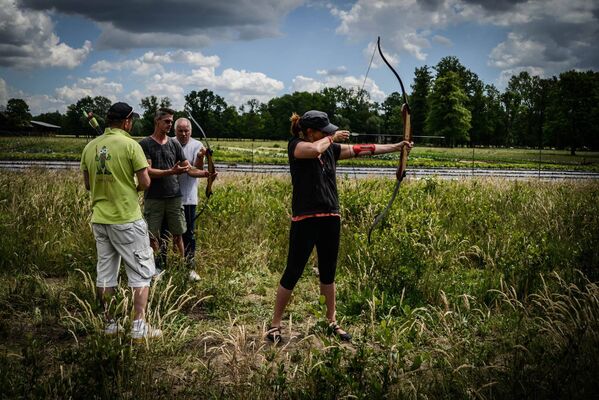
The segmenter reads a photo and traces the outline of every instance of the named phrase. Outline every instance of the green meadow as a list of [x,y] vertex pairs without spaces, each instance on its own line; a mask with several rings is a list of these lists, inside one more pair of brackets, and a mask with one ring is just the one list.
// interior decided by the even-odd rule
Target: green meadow
[[[100,308],[94,296],[96,250],[90,227],[90,203],[78,172],[31,170],[24,173],[3,172],[0,176],[0,389],[3,398],[94,399],[228,398],[233,399],[383,398],[400,399],[516,399],[595,398],[599,395],[599,285],[599,182],[479,180],[445,181],[430,179],[404,181],[393,208],[369,245],[365,236],[374,217],[387,202],[394,181],[385,179],[339,179],[342,214],[342,235],[337,278],[339,323],[355,336],[351,344],[339,343],[328,331],[312,258],[309,262],[285,315],[283,344],[276,346],[263,340],[272,312],[275,288],[285,266],[290,212],[290,178],[253,175],[219,176],[207,208],[198,221],[197,282],[190,283],[180,261],[171,254],[167,273],[152,286],[148,320],[165,331],[162,338],[140,344],[133,343],[127,329],[115,337],[104,336]],[[130,326],[132,306],[124,275],[111,310],[126,328]]]
[[[541,153],[538,149],[485,148],[448,148],[423,146],[416,142],[416,146],[412,151],[410,157],[410,167],[488,168],[527,169],[543,169],[562,170],[599,171],[599,152],[579,151],[573,156],[566,150],[543,149]],[[67,160],[78,161],[84,146],[89,141],[85,138],[63,137],[0,137],[0,160]],[[214,138],[209,141],[214,151],[214,158],[217,163],[233,164],[240,163],[273,164],[287,164],[287,143],[283,141],[258,141],[218,140]],[[398,153],[343,161],[344,165],[391,167],[397,165]]]

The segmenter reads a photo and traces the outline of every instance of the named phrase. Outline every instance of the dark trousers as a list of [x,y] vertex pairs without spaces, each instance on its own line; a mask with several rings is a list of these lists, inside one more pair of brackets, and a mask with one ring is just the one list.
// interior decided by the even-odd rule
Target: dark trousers
[[292,291],[303,272],[306,264],[314,247],[316,247],[317,252],[319,275],[320,282],[326,285],[334,283],[336,270],[336,266],[339,248],[340,234],[340,218],[335,216],[330,217],[321,217],[309,218],[299,221],[291,223],[289,239],[289,249],[286,268],[280,282],[281,286]]
[[196,210],[196,205],[184,205],[184,212],[186,224],[186,232],[182,236],[184,245],[185,253],[185,257],[191,262],[194,258],[196,247],[195,231],[194,226],[194,221]]

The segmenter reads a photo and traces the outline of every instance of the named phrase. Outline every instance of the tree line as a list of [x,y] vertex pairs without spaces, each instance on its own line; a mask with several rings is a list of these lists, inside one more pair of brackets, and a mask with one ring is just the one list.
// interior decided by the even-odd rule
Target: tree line
[[[463,66],[456,57],[448,56],[432,67],[426,65],[415,69],[411,93],[408,97],[411,109],[414,135],[437,136],[440,140],[423,139],[418,141],[448,146],[500,146],[569,148],[573,154],[578,149],[599,150],[599,73],[592,71],[568,71],[546,79],[523,72],[511,77],[505,91],[501,92],[493,85],[482,82],[476,74]],[[228,138],[269,139],[285,139],[289,137],[289,118],[292,112],[302,113],[310,109],[319,109],[327,112],[332,122],[342,128],[368,135],[378,135],[380,141],[398,140],[390,136],[402,133],[401,106],[403,102],[401,94],[393,91],[382,103],[372,101],[368,92],[360,89],[337,86],[316,92],[296,92],[273,98],[266,103],[251,99],[239,107],[227,104],[224,98],[207,89],[193,90],[185,96],[184,110],[177,110],[175,117],[185,116],[188,110],[199,121],[208,136]],[[68,106],[66,114],[56,112],[37,115],[33,119],[61,126],[62,132],[90,135],[94,133],[83,116],[83,110],[93,112],[101,124],[111,101],[103,96],[88,97]],[[133,135],[144,136],[153,132],[153,114],[160,107],[171,107],[171,100],[167,97],[159,98],[153,95],[142,99],[139,105],[143,113],[141,120],[135,125]],[[23,123],[31,118],[28,107],[22,99],[9,99],[5,113],[13,123]]]

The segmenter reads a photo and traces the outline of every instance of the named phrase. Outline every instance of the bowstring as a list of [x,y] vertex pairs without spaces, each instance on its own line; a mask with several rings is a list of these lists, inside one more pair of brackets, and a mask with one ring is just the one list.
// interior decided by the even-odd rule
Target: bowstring
[[360,95],[361,97],[365,86],[365,85],[369,72],[371,68],[376,51],[377,48],[374,44],[373,47],[373,52],[363,81],[360,91]]
[[[373,50],[371,58],[365,75],[363,81],[359,94],[359,102],[361,102],[363,98],[365,84],[372,66],[374,57],[377,49],[376,45],[373,44]],[[356,182],[356,187],[359,199],[362,199],[362,193],[361,195],[360,185],[358,182],[357,173],[356,169],[355,164],[352,163],[352,169],[354,177],[354,181]],[[351,135],[350,137],[350,143],[352,143]]]

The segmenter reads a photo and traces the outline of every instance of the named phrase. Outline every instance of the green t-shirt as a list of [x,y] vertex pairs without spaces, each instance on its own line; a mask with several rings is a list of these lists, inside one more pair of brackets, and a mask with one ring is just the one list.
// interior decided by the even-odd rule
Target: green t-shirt
[[107,224],[121,224],[139,220],[142,216],[134,177],[136,172],[149,166],[141,146],[126,132],[117,128],[106,128],[104,134],[89,142],[83,150],[80,167],[82,171],[88,171],[93,212],[92,223]]

